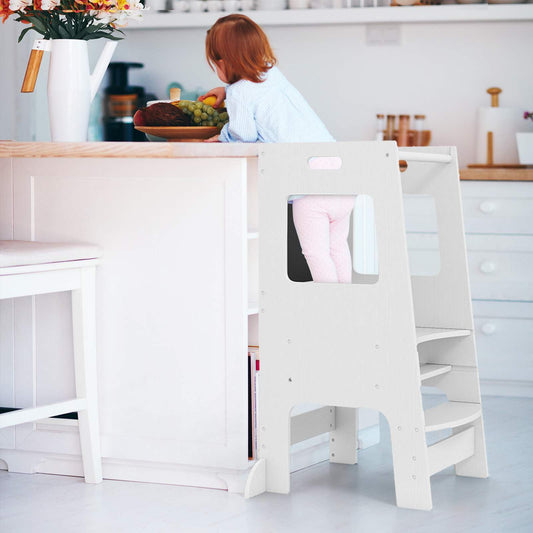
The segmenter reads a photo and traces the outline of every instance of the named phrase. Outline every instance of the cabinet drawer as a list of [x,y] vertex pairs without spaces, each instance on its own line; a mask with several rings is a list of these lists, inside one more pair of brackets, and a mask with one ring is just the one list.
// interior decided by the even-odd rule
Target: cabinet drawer
[[[468,267],[471,286],[472,299],[501,300],[533,301],[533,236],[485,235],[466,235]],[[407,238],[411,275],[435,276],[440,270],[441,259],[438,247],[438,235],[429,233],[425,234],[409,233]]]
[[[470,182],[461,184],[465,233],[482,234],[496,234],[533,235],[533,182],[525,183],[499,182]],[[434,200],[431,196],[423,195],[404,195],[404,207],[406,228],[407,232],[428,232],[433,233],[437,231],[437,220]]]
[[501,300],[533,301],[533,237],[528,236],[480,235],[467,235],[466,240],[467,244],[468,266],[471,285],[472,299]]
[[533,381],[533,345],[532,341],[533,333],[533,304],[516,302],[480,302],[474,301],[473,305],[479,370],[481,379],[498,380]]
[[533,182],[462,182],[461,187],[462,192],[465,233],[518,234],[529,235],[533,234]]

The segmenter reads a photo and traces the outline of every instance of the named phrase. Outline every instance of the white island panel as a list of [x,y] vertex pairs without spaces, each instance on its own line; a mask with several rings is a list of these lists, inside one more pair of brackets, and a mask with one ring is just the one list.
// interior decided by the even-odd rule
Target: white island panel
[[[48,241],[86,241],[99,244],[105,252],[97,276],[99,379],[102,442],[104,458],[230,468],[247,468],[246,359],[247,332],[246,257],[246,158],[158,159],[117,160],[97,159],[16,159],[14,166],[14,238]],[[69,337],[64,330],[69,314],[69,295],[61,294],[35,298],[35,350],[26,350],[21,367],[38,370],[17,375],[18,398],[30,389],[31,379],[37,379],[37,404],[72,393],[72,371]],[[57,431],[47,431],[28,425],[18,428],[17,449],[77,453],[77,443],[71,434],[58,449]],[[16,335],[25,340],[32,335],[32,304],[20,301],[18,307]]]

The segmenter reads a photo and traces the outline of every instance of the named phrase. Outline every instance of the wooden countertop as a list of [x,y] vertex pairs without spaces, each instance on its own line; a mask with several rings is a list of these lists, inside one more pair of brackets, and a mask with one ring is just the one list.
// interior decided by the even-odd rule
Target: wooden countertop
[[62,142],[30,142],[0,141],[0,158],[20,157],[25,158],[57,157],[118,158],[136,158],[223,157],[257,157],[259,148],[257,144],[251,143],[208,143],[196,142],[192,143],[170,142],[82,142],[78,143]]
[[502,168],[495,167],[491,168],[466,168],[460,169],[460,180],[473,181],[477,180],[482,181],[533,181],[533,167],[519,168]]

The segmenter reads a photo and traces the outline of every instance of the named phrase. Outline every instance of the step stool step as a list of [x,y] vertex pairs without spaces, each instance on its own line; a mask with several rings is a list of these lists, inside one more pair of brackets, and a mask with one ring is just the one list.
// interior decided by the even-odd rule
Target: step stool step
[[450,401],[429,409],[424,412],[425,418],[425,428],[426,432],[452,428],[472,422],[481,416],[481,405],[477,403],[459,402]]
[[452,367],[451,365],[433,364],[421,364],[420,367],[420,371],[421,381],[423,381],[451,371]]
[[416,327],[416,332],[417,344],[434,340],[449,338],[469,336],[472,334],[471,330],[462,329],[442,328]]

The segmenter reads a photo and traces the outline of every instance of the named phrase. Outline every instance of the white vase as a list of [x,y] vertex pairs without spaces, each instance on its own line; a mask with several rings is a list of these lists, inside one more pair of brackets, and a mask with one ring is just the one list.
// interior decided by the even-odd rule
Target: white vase
[[87,140],[90,109],[91,102],[95,95],[116,46],[116,42],[107,41],[92,75],[89,70],[87,40],[55,39],[50,42],[50,61],[47,87],[50,128],[52,142],[61,141],[82,142]]

